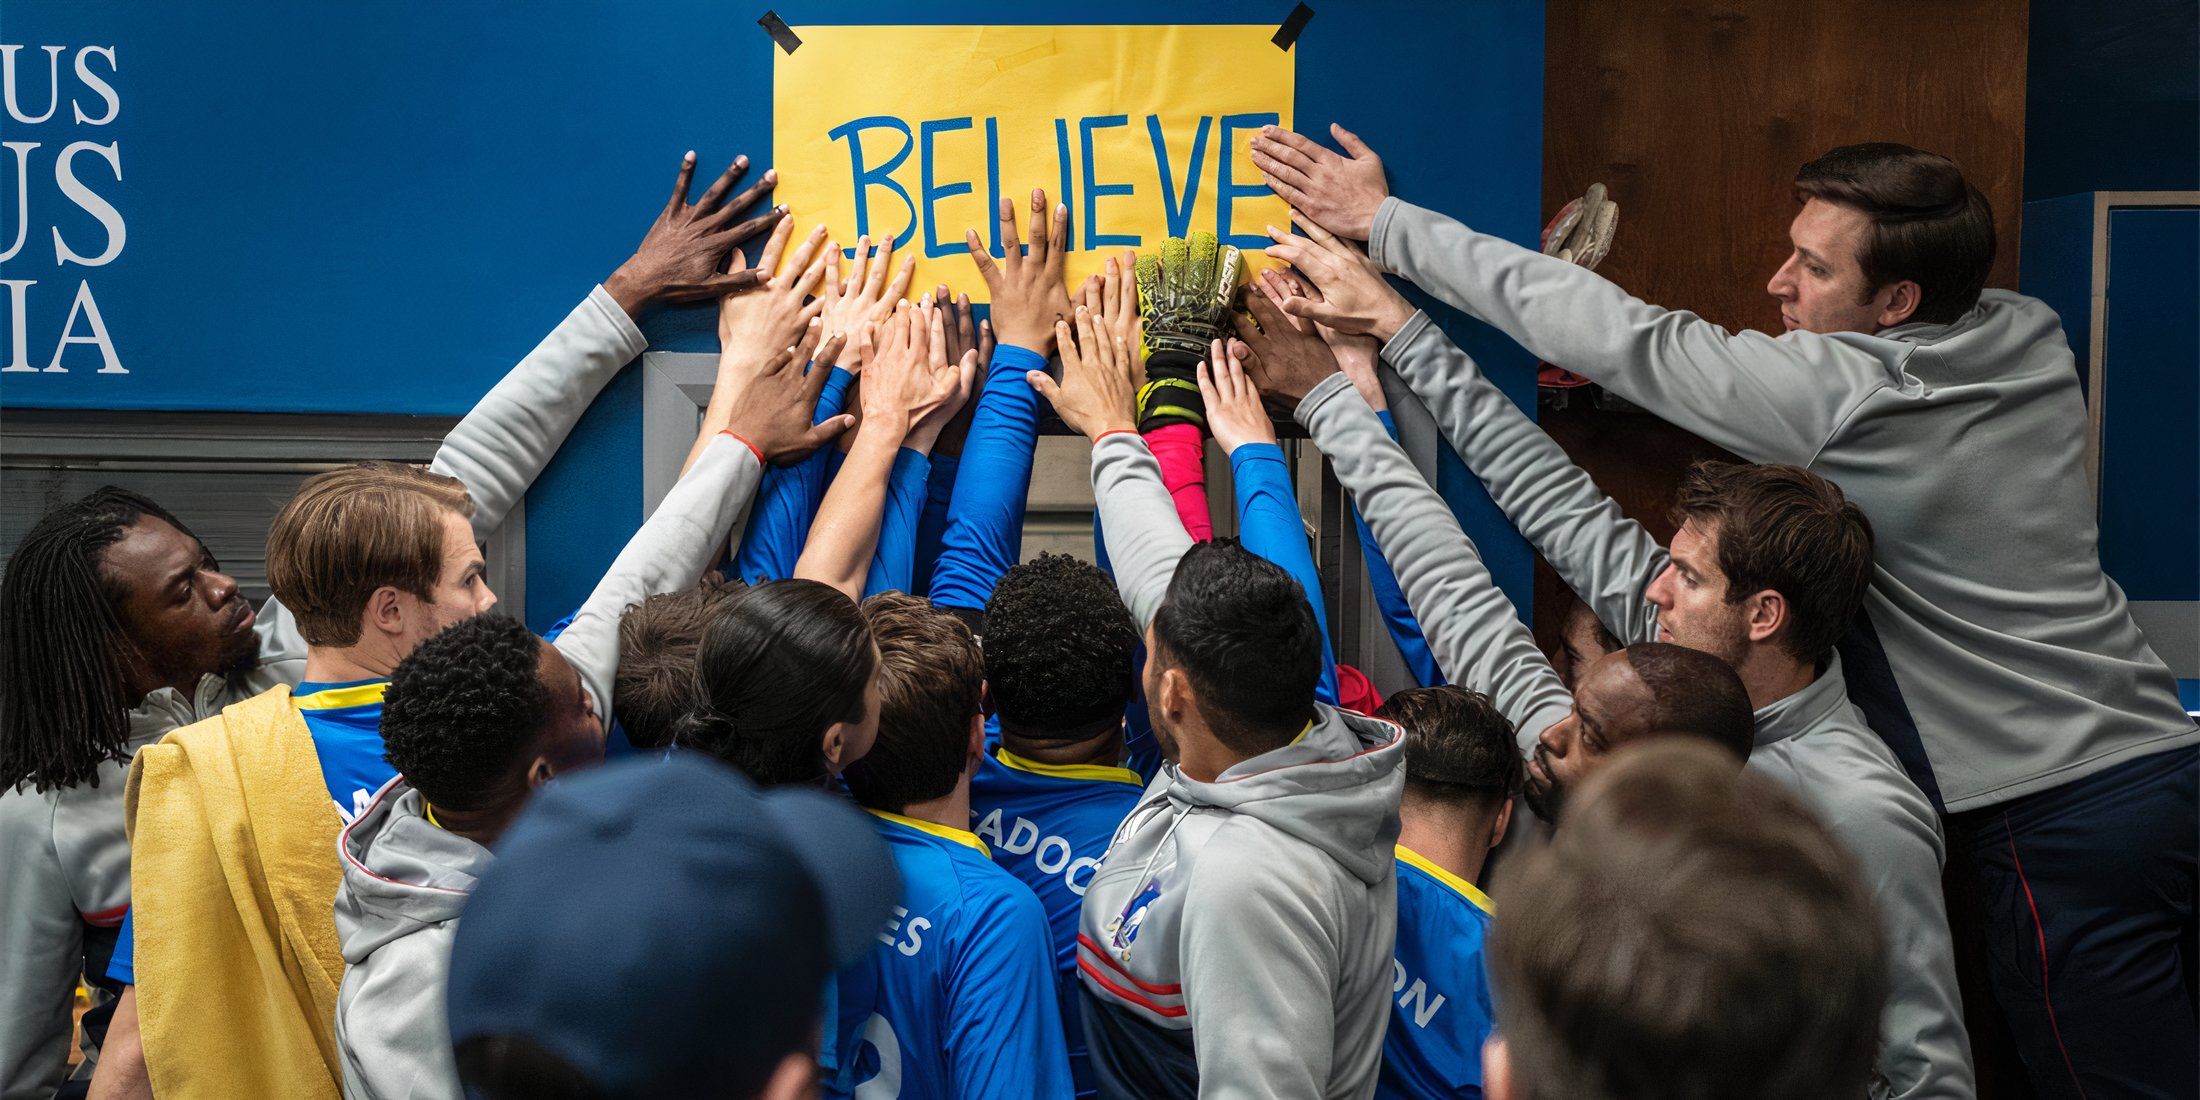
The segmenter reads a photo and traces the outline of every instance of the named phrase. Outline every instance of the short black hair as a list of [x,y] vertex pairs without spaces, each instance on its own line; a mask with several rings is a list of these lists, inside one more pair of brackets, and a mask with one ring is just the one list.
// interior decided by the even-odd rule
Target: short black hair
[[540,675],[541,641],[521,623],[502,612],[489,612],[456,622],[420,644],[392,672],[380,726],[386,759],[431,806],[462,810],[488,809],[525,784],[524,768],[546,722],[552,701]]
[[1198,692],[1202,716],[1226,748],[1250,756],[1286,745],[1312,716],[1322,652],[1322,636],[1305,592],[1290,574],[1227,537],[1194,544],[1181,558],[1153,624],[1158,651],[1148,657],[1183,672]]
[[822,782],[829,771],[822,744],[825,732],[836,723],[862,720],[868,688],[877,668],[870,628],[854,602],[834,587],[806,579],[785,579],[751,587],[734,596],[712,619],[696,656],[696,708],[675,727],[674,743],[710,754],[766,786]]
[[899,813],[909,805],[951,794],[966,768],[973,721],[980,715],[985,678],[977,641],[961,618],[923,598],[889,591],[866,599],[860,606],[879,651],[880,710],[877,736],[869,752],[844,771],[849,791],[862,806]]
[[997,584],[985,612],[983,654],[987,686],[1004,731],[1035,739],[1083,740],[1118,722],[1136,690],[1136,651],[1141,638],[1112,580],[1094,565],[1066,555],[1044,553],[1007,571]]
[[1375,714],[1396,723],[1404,729],[1406,753],[1406,790],[1409,795],[1440,802],[1503,802],[1521,789],[1525,762],[1515,742],[1515,729],[1487,695],[1455,685],[1411,688],[1390,695]]
[[1652,734],[1686,734],[1710,740],[1746,763],[1755,742],[1755,721],[1747,690],[1736,671],[1723,659],[1707,652],[1669,643],[1649,642],[1633,644],[1621,651],[1654,698],[1654,710],[1648,718]]

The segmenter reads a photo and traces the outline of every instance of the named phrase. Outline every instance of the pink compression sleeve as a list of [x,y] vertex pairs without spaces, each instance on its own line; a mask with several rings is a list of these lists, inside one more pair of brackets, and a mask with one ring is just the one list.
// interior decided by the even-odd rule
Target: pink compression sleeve
[[1181,521],[1193,541],[1206,541],[1212,538],[1212,523],[1209,512],[1204,477],[1204,447],[1201,429],[1194,425],[1178,423],[1157,428],[1143,434],[1161,469],[1162,479],[1176,506]]

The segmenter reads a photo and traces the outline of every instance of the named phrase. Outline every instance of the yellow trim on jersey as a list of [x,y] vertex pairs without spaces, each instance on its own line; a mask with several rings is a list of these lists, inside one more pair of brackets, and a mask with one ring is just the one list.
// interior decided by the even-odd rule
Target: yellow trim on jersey
[[340,709],[381,703],[390,683],[385,680],[323,690],[307,695],[293,697],[294,704],[300,709]]
[[1073,779],[1096,780],[1126,783],[1143,788],[1146,782],[1133,770],[1121,767],[1087,764],[1060,765],[1039,763],[1014,754],[1004,746],[996,748],[996,759],[1006,767],[1033,774]]
[[429,823],[439,829],[444,828],[436,817],[433,807],[424,800],[422,803],[424,816]]
[[1314,721],[1310,719],[1306,725],[1294,739],[1288,745],[1295,745],[1304,740],[1310,733],[1314,725]]
[[1493,904],[1486,894],[1473,884],[1439,866],[1420,854],[1399,844],[1395,850],[1398,859],[1429,875],[1458,893],[1469,902],[1486,913],[1494,913]]
[[924,821],[885,811],[865,807],[865,811],[886,821],[970,847],[990,859],[990,848],[975,833],[932,822]]

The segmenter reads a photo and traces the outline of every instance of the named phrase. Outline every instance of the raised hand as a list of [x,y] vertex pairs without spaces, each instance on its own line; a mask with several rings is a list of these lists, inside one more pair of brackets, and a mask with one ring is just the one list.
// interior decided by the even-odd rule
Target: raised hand
[[780,261],[792,234],[792,223],[783,220],[774,230],[759,256],[759,270],[767,274],[754,290],[721,298],[719,324],[722,357],[735,356],[737,362],[755,366],[778,350],[794,344],[824,308],[824,301],[809,299],[824,277],[825,266],[818,255],[827,235],[823,225],[811,231],[780,272]]
[[[844,339],[837,335],[820,341],[821,326],[813,319],[798,342],[770,354],[758,369],[727,378],[722,374],[711,404],[723,430],[729,430],[747,442],[768,461],[782,465],[797,461],[829,442],[852,425],[853,418],[842,414],[813,426],[810,421],[831,366],[843,349]],[[718,391],[729,391],[722,403]],[[713,417],[706,415],[706,427]]]
[[1042,371],[1027,371],[1027,381],[1051,404],[1064,423],[1093,441],[1114,431],[1136,431],[1130,369],[1133,353],[1127,342],[1098,328],[1089,310],[1080,307],[1075,311],[1074,330],[1070,321],[1057,321],[1055,336],[1063,365],[1063,379],[1058,385]]
[[769,271],[738,266],[727,271],[729,254],[738,259],[737,246],[782,221],[788,210],[781,204],[743,222],[734,219],[777,183],[776,170],[767,170],[755,184],[728,199],[727,194],[749,167],[747,156],[739,156],[692,206],[687,200],[697,156],[692,150],[685,155],[671,196],[633,255],[605,280],[605,288],[631,317],[650,304],[700,301],[748,289],[768,277]]
[[1056,320],[1068,318],[1071,306],[1063,282],[1063,265],[1068,246],[1068,211],[1066,205],[1054,205],[1049,226],[1045,191],[1036,188],[1030,195],[1031,239],[1028,253],[1018,239],[1013,205],[1003,198],[998,213],[1005,255],[996,263],[977,229],[969,230],[965,241],[990,294],[993,325],[1001,342],[1047,355],[1054,337]]
[[1266,229],[1273,242],[1267,254],[1295,266],[1312,285],[1313,296],[1289,298],[1281,304],[1293,317],[1308,319],[1347,335],[1371,335],[1385,342],[1409,321],[1415,311],[1358,246],[1344,241],[1295,210],[1292,217],[1308,232],[1304,237],[1270,226]]
[[1235,319],[1239,339],[1228,349],[1231,356],[1243,362],[1260,389],[1272,398],[1295,404],[1322,381],[1340,370],[1332,350],[1311,327],[1300,327],[1264,295],[1256,294],[1246,298],[1251,320],[1241,315]]
[[1332,123],[1330,132],[1346,152],[1343,156],[1299,134],[1274,126],[1265,126],[1250,144],[1254,165],[1263,172],[1272,191],[1330,232],[1359,241],[1368,241],[1376,213],[1389,193],[1381,159],[1352,133]]
[[1277,437],[1258,388],[1247,377],[1244,370],[1244,345],[1231,342],[1237,350],[1233,355],[1225,340],[1218,339],[1212,342],[1210,359],[1197,365],[1197,382],[1202,393],[1211,430],[1215,440],[1227,454],[1248,443],[1276,443]]
[[974,379],[958,410],[944,423],[932,448],[934,454],[959,456],[974,415],[992,357],[995,344],[990,321],[974,322],[968,294],[957,295],[950,301],[948,286],[940,285],[935,289],[933,300],[946,322],[944,326],[950,359],[959,363],[969,351],[976,351]]
[[826,268],[819,292],[827,334],[845,334],[851,338],[852,361],[843,368],[858,373],[870,356],[870,346],[857,338],[892,313],[897,303],[905,300],[913,275],[915,254],[905,256],[900,267],[889,281],[887,274],[892,265],[893,245],[890,236],[873,247],[869,236],[859,237],[851,267],[845,282],[840,277],[841,254],[836,242],[826,243]]
[[927,299],[917,304],[901,303],[879,328],[873,362],[860,390],[864,429],[896,432],[905,440],[919,424],[967,394],[978,363],[975,349],[965,352],[958,362],[949,358],[942,314]]
[[[979,349],[962,344],[956,333],[956,324],[951,320],[952,310],[941,305],[945,289],[941,287],[940,297],[921,299],[922,313],[928,315],[928,348],[935,363],[946,363],[945,377],[952,381],[953,387],[942,404],[917,418],[909,430],[904,445],[921,453],[932,454],[948,425],[959,423],[967,431],[968,415],[979,375],[983,369]],[[961,323],[968,325],[967,301]],[[942,373],[935,370],[934,381],[936,385]]]
[[[1310,327],[1328,344],[1340,368],[1371,407],[1379,411],[1387,409],[1387,397],[1381,387],[1378,368],[1381,344],[1372,336],[1347,334],[1305,319],[1293,317],[1291,321],[1303,330]],[[1296,297],[1318,297],[1318,293],[1306,287],[1286,271],[1272,269],[1262,272],[1258,285],[1260,293],[1280,311],[1288,298]]]
[[1095,318],[1096,331],[1104,331],[1127,346],[1132,353],[1131,375],[1134,388],[1142,388],[1146,384],[1143,320],[1140,315],[1137,279],[1137,253],[1126,248],[1121,254],[1108,260],[1103,274],[1090,277],[1081,291],[1079,301]]

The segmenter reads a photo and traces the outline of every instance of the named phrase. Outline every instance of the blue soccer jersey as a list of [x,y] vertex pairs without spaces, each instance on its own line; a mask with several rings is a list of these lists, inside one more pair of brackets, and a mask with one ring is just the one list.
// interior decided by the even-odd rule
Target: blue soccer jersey
[[1084,891],[1119,826],[1141,796],[1147,781],[1130,768],[1087,765],[1047,765],[1026,760],[997,745],[983,757],[971,785],[972,829],[990,845],[996,863],[1014,875],[1037,895],[1047,914],[1062,1018],[1067,1038],[1072,1075],[1080,1096],[1094,1095],[1079,1012],[1076,935]]
[[1392,1018],[1385,1037],[1378,1098],[1482,1097],[1482,1046],[1494,1027],[1494,1010],[1485,967],[1485,939],[1493,916],[1490,901],[1480,889],[1403,846],[1396,848],[1398,930],[1395,950]]
[[903,895],[871,953],[838,976],[838,1015],[841,1073],[833,1092],[867,1099],[950,1100],[957,1098],[1064,1098],[1072,1095],[1045,912],[1030,890],[993,862],[985,842],[967,831],[871,810],[901,875]]
[[[379,727],[388,680],[368,680],[343,683],[302,682],[293,690],[292,699],[313,740],[326,787],[343,821],[349,823],[372,802],[373,795],[397,773],[386,760]],[[126,912],[107,971],[111,980],[134,985],[134,922]]]

